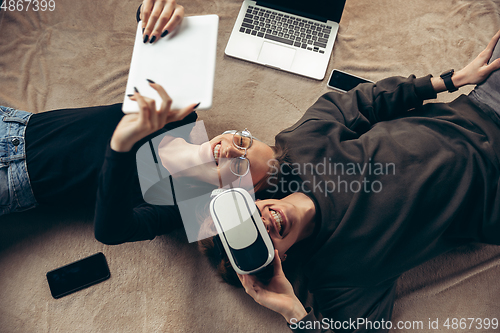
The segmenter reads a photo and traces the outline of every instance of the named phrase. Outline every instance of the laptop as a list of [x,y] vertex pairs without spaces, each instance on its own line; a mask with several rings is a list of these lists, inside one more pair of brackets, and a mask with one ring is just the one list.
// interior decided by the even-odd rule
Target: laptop
[[225,50],[226,55],[319,80],[322,80],[325,76],[330,57],[339,27],[339,23],[344,9],[345,0],[272,0],[258,1],[244,0]]
[[200,103],[198,110],[210,109],[212,105],[215,70],[218,27],[219,19],[217,15],[186,16],[179,27],[165,37],[153,44],[143,43],[142,30],[142,21],[138,23],[124,100],[122,108],[124,113],[139,112],[139,106],[126,95],[134,93],[135,86],[142,95],[154,99],[157,107],[161,106],[162,100],[158,93],[149,84],[147,79],[152,80],[162,86],[172,99],[172,110],[179,109],[194,103]]

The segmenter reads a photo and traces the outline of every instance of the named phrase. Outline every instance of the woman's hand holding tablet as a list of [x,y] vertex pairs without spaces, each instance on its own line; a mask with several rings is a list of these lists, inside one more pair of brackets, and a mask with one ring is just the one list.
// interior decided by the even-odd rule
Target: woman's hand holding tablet
[[171,110],[172,100],[162,86],[149,80],[149,85],[158,92],[162,99],[161,105],[158,110],[154,99],[148,98],[141,95],[137,89],[133,95],[129,96],[130,99],[136,101],[139,106],[139,113],[133,113],[125,115],[118,124],[112,136],[110,145],[112,149],[118,152],[125,152],[130,151],[134,144],[146,136],[159,130],[169,123],[181,120],[193,111],[199,104],[192,104],[177,111]]

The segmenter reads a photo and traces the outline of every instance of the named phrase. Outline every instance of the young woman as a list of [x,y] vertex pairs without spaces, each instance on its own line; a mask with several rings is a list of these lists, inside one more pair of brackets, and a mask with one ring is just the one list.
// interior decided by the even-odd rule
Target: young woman
[[[1,106],[0,113],[2,120],[0,127],[0,215],[32,208],[38,203],[66,204],[70,202],[95,203],[95,196],[97,175],[102,165],[105,149],[116,126],[122,117],[121,105],[117,104],[110,106],[34,114]],[[158,31],[173,30],[181,23],[185,10],[173,0],[146,0],[139,8],[145,32],[154,37]],[[86,186],[88,180],[92,186]]]
[[[121,104],[79,109],[66,109],[36,114],[0,106],[0,216],[29,209],[39,205],[83,205],[95,207],[95,234],[98,240],[110,244],[153,238],[183,225],[178,206],[160,206],[147,204],[143,199],[136,168],[136,150],[151,137],[185,124],[194,123],[197,117],[194,112],[195,104],[178,111],[170,111],[171,99],[161,86],[151,83],[163,98],[163,102],[158,111],[154,101],[141,96],[138,92],[130,98],[139,103],[141,113],[124,115],[121,110]],[[229,133],[216,137],[202,147],[186,143],[176,146],[182,150],[172,151],[172,144],[163,148],[161,156],[164,161],[171,159],[179,166],[195,166],[200,163],[201,154],[215,165],[216,160],[238,160],[248,164],[247,171],[256,185],[266,177],[268,169],[266,158],[273,159],[274,152],[270,147],[256,140],[251,146],[238,148],[232,144],[234,135]],[[174,29],[182,20],[185,10],[173,0],[144,0],[137,13],[143,22],[145,42],[153,43]],[[220,163],[220,178],[229,179],[233,174]]]
[[[237,275],[247,293],[260,304],[283,315],[294,332],[388,332],[397,279],[405,271],[457,246],[472,242],[500,244],[500,100],[498,92],[500,85],[500,58],[499,31],[480,55],[462,70],[441,77],[407,78],[390,78],[374,84],[364,84],[345,94],[329,93],[321,97],[297,123],[277,136],[276,141],[288,149],[289,165],[282,172],[289,178],[266,191],[296,192],[280,200],[264,200],[256,202],[275,248],[274,276],[268,284],[261,283],[255,275]],[[304,254],[308,258],[303,268],[318,311],[329,325],[318,322],[312,309],[304,309],[280,266],[287,253]],[[467,84],[479,84],[469,96],[462,95],[450,103],[431,103],[422,105],[424,100],[436,97],[436,93],[460,87]],[[237,277],[225,260],[221,261],[226,282]]]
[[[155,206],[144,202],[138,179],[136,164],[136,149],[153,136],[196,120],[195,104],[178,111],[170,110],[171,100],[163,88],[155,83],[150,84],[164,99],[158,112],[154,101],[136,93],[130,98],[137,101],[140,107],[140,113],[123,115],[120,104],[82,109],[60,110],[34,114],[0,106],[1,121],[0,126],[1,143],[0,172],[0,215],[32,208],[39,204],[52,205],[96,205],[95,232],[98,240],[110,244],[153,238],[183,225],[177,206]],[[160,154],[165,158],[173,154],[173,160],[182,165],[196,165],[199,154],[208,155],[214,163],[219,160],[243,159],[248,162],[247,174],[251,174],[255,185],[267,176],[268,167],[266,161],[274,157],[274,150],[256,139],[249,148],[242,150],[232,144],[234,134],[228,133],[215,137],[206,144],[207,149],[184,142],[183,153],[172,151],[166,148]],[[221,166],[221,173],[231,174]],[[218,157],[213,156],[215,149]]]

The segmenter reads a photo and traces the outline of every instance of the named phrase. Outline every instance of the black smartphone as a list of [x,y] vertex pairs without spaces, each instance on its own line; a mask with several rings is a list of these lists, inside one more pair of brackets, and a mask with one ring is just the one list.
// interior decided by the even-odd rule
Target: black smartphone
[[337,90],[341,92],[346,92],[354,88],[359,84],[369,82],[373,83],[373,81],[368,80],[336,69],[334,69],[331,74],[327,86],[330,88]]
[[51,271],[46,274],[52,296],[56,299],[90,286],[103,281],[110,277],[110,272],[104,254],[100,252],[93,255],[69,264]]

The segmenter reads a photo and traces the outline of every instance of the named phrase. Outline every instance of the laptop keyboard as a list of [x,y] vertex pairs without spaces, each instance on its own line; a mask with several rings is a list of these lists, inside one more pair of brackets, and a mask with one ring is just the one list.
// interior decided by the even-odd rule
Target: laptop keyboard
[[249,6],[239,31],[243,33],[282,43],[315,52],[324,53],[331,31],[331,27],[321,23],[288,15],[282,13],[256,6]]

